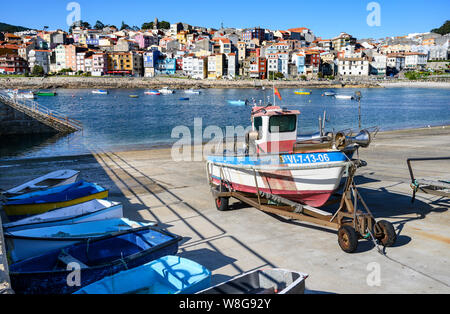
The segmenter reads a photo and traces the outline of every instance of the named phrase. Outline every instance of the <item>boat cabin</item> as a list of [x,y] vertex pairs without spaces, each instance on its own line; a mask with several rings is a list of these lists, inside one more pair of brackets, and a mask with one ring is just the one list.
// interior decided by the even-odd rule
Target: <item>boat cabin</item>
[[269,153],[292,153],[297,139],[297,118],[301,111],[293,110],[289,110],[276,106],[259,107],[255,106],[252,110],[252,132],[248,135],[249,139],[249,142],[252,141],[255,147],[256,153],[260,154]]

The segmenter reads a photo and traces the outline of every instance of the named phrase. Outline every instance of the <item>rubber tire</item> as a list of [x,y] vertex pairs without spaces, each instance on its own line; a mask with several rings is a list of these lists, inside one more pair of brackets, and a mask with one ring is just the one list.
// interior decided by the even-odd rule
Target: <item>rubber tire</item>
[[396,241],[397,237],[395,230],[392,224],[386,220],[382,220],[382,221],[377,222],[377,224],[382,231],[384,236],[381,238],[377,238],[384,247],[390,247],[394,245]]
[[358,237],[354,228],[350,226],[345,225],[338,229],[338,241],[339,245],[343,251],[347,253],[351,253],[355,252],[358,246]]
[[217,197],[215,201],[216,207],[219,211],[227,211],[229,208],[229,198],[219,197],[218,199]]

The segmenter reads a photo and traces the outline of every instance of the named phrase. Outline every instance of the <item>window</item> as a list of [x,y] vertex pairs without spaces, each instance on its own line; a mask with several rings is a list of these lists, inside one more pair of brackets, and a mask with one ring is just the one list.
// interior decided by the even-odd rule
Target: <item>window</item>
[[270,133],[278,131],[280,133],[294,132],[296,130],[297,124],[297,116],[295,115],[284,115],[280,116],[274,116],[270,117],[269,124],[269,129]]
[[254,126],[255,130],[259,132],[261,127],[262,127],[262,117],[255,117],[254,120]]

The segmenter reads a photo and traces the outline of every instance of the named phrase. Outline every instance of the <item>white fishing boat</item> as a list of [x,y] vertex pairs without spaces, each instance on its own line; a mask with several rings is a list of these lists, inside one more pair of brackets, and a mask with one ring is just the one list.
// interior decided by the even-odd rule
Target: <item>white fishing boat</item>
[[176,93],[175,92],[175,91],[168,88],[168,87],[164,87],[158,91],[160,92],[160,93],[165,95],[170,94]]
[[48,252],[66,247],[86,240],[99,238],[116,233],[138,228],[149,226],[149,224],[129,220],[125,218],[115,218],[111,219],[66,225],[60,225],[40,228],[15,231],[8,231],[4,232],[4,236],[9,248],[11,260],[15,262],[36,256],[44,254]]
[[337,99],[347,100],[351,100],[354,99],[354,96],[350,95],[335,95],[334,97]]
[[3,192],[3,195],[8,196],[15,196],[36,191],[69,184],[76,182],[80,173],[79,171],[69,170],[58,170],[45,175]]
[[62,208],[47,212],[46,213],[32,216],[13,222],[3,224],[3,229],[8,232],[15,231],[62,225],[110,219],[123,217],[123,208],[122,203],[99,199],[95,199],[90,201],[72,206]]
[[108,91],[106,90],[99,90],[101,89],[92,91],[92,94],[107,95],[108,93]]
[[[350,161],[344,152],[338,148],[330,141],[322,143],[321,141],[297,141],[297,117],[301,112],[283,109],[277,106],[268,106],[266,107],[254,107],[252,111],[252,131],[246,135],[246,150],[241,153],[236,152],[231,154],[225,153],[208,157],[207,170],[210,182],[220,189],[224,186],[225,190],[237,191],[247,193],[255,193],[262,192],[280,196],[292,201],[315,207],[320,207],[324,205],[339,187],[343,174],[350,165]],[[219,197],[216,202],[222,202]],[[217,203],[218,208],[222,205]]]
[[200,90],[190,89],[188,90],[186,90],[185,93],[188,94],[201,94],[201,91]]
[[18,90],[14,90],[12,91],[8,91],[8,93],[7,93],[11,98],[16,99],[35,99],[35,97],[34,93],[30,91],[28,92],[19,92]]

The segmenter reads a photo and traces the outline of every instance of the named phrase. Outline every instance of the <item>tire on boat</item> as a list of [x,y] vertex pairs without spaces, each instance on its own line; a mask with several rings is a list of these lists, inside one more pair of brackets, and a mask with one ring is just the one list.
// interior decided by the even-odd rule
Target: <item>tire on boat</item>
[[219,211],[227,211],[229,208],[229,198],[221,197],[218,198],[217,197],[215,201],[216,207]]
[[389,222],[385,220],[382,220],[376,223],[376,227],[378,227],[382,234],[381,236],[377,237],[377,241],[378,239],[384,247],[389,247],[393,246],[396,241],[397,236],[394,228],[392,224],[392,223]]
[[[229,208],[229,197],[219,197],[215,199],[216,208],[220,211],[227,211]],[[228,190],[228,189],[225,185],[221,184],[223,185],[217,187],[217,190],[220,192],[227,192]]]
[[340,227],[338,231],[338,241],[339,245],[344,252],[348,253],[352,253],[356,251],[358,244],[358,237],[354,228],[350,226],[345,225],[341,227]]

